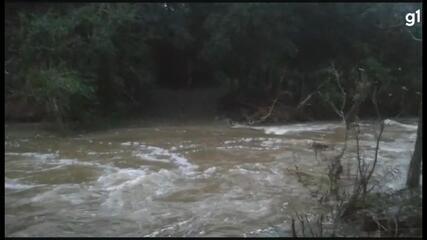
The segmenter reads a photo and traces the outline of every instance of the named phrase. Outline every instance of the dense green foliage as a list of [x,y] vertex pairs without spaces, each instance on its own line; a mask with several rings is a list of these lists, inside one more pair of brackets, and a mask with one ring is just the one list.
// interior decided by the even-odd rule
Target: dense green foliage
[[[309,3],[214,3],[210,4],[196,3],[94,3],[54,4],[6,3],[6,62],[6,96],[23,96],[42,105],[52,117],[77,120],[86,118],[86,114],[98,114],[139,109],[146,104],[150,89],[159,87],[178,88],[189,88],[219,86],[229,86],[229,93],[224,104],[232,108],[234,99],[252,98],[267,102],[285,92],[289,93],[283,104],[295,106],[329,77],[321,72],[333,62],[342,75],[344,88],[350,93],[355,91],[359,75],[358,69],[363,68],[369,81],[382,87],[379,95],[385,112],[395,114],[406,108],[411,113],[416,112],[421,82],[421,42],[415,39],[421,37],[421,24],[410,27],[404,26],[405,14],[420,8],[420,4],[370,3],[361,4]],[[337,98],[337,89],[325,83],[323,91],[331,98]],[[323,110],[321,101],[313,101],[314,109]]]

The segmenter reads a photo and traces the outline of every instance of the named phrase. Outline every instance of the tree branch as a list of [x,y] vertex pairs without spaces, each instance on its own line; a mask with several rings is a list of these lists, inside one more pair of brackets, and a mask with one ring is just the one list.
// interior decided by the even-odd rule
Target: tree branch
[[405,28],[409,34],[410,34],[412,39],[418,42],[422,42],[422,38],[418,38],[413,35],[413,33],[408,29],[410,28]]

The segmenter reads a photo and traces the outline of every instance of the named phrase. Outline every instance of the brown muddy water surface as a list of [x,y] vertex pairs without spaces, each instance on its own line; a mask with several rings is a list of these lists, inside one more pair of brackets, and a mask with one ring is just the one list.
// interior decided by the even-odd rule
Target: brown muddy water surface
[[[121,128],[63,137],[41,130],[36,125],[10,124],[5,125],[5,224],[6,236],[210,236],[289,236],[290,216],[294,211],[307,211],[316,206],[316,201],[291,170],[296,165],[302,170],[313,174],[326,173],[326,163],[320,159],[315,160],[311,144],[313,140],[329,144],[334,149],[342,148],[343,128],[339,122],[313,122],[307,123],[265,127],[230,126],[215,124]],[[386,120],[386,127],[380,147],[378,171],[375,176],[380,178],[393,167],[401,172],[400,177],[387,180],[384,188],[397,189],[403,186],[407,169],[416,138],[417,120],[413,119]],[[375,144],[371,121],[362,122],[361,146],[364,150],[362,156],[371,161]],[[355,166],[354,141],[350,140],[349,152],[345,155],[344,172],[350,173]]]

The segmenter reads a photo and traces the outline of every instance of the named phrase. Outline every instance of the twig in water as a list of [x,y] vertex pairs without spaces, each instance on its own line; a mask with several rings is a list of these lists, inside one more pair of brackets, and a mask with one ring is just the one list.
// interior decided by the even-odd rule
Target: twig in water
[[293,216],[291,219],[292,236],[295,237],[297,237],[295,227],[295,220]]
[[398,237],[398,221],[395,216],[394,218],[393,216],[393,218],[395,225],[395,230],[394,237]]
[[300,222],[302,234],[303,238],[305,236],[304,221],[304,220],[301,216],[297,215],[298,218]]
[[323,235],[323,217],[324,217],[322,213],[319,220],[319,237],[322,237]]
[[315,238],[315,235],[312,228],[309,220],[308,219],[307,215],[305,214],[304,216],[308,226],[311,234],[313,238],[314,236]]

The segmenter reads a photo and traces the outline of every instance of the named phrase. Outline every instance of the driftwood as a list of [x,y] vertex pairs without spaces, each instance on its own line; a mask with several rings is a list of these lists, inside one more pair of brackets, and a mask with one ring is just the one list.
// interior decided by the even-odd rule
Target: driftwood
[[257,124],[261,123],[267,120],[271,115],[278,100],[278,98],[275,98],[273,101],[273,102],[269,108],[266,114],[262,116],[257,119],[253,119],[255,118],[255,115],[259,114],[257,113],[256,113],[252,116],[248,117],[247,115],[246,118],[247,120],[249,125]]
[[315,95],[319,93],[319,91],[327,81],[323,81],[316,89],[316,90],[307,95],[297,106],[296,108],[297,110],[300,109],[306,105],[311,98]]

